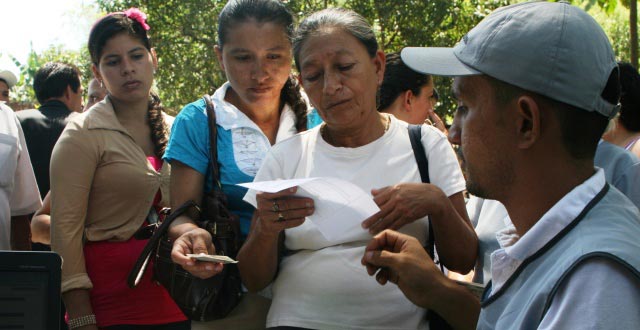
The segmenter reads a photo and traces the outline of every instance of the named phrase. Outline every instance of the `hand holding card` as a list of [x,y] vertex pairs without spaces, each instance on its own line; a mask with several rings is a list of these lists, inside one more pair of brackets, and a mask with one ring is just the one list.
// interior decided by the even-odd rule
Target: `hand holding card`
[[238,261],[232,259],[226,256],[220,255],[209,255],[202,253],[200,254],[187,254],[186,256],[194,259],[200,261],[219,263],[225,264],[234,263],[238,263]]

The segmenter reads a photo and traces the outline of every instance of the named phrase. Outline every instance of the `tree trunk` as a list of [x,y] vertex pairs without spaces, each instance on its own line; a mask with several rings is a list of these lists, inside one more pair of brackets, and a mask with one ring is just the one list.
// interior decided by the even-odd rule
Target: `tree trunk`
[[631,64],[638,68],[638,41],[637,18],[637,0],[632,0],[628,2],[630,4],[629,8],[630,16],[629,20],[630,32],[630,50]]

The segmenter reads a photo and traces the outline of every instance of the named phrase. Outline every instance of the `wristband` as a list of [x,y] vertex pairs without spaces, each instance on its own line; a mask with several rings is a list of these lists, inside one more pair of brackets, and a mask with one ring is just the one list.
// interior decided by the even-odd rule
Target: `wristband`
[[93,325],[97,324],[95,314],[89,314],[91,315],[87,315],[72,319],[69,319],[68,324],[69,329],[71,330],[75,329],[89,325]]

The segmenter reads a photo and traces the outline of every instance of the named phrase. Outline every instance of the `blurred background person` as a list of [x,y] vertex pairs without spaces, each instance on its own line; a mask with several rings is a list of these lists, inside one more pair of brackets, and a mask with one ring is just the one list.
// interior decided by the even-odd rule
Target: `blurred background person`
[[29,223],[30,215],[38,209],[41,205],[40,195],[33,170],[31,166],[29,154],[23,133],[12,109],[0,101],[0,250],[31,250]]
[[103,100],[107,96],[107,91],[103,84],[96,78],[92,78],[88,85],[87,100],[84,107],[83,112],[88,110],[95,104]]
[[390,53],[386,58],[386,65],[384,77],[380,90],[380,98],[379,111],[389,113],[393,115],[397,118],[411,124],[421,124],[425,123],[435,126],[441,131],[446,134],[446,125],[434,111],[438,100],[438,95],[435,89],[433,80],[430,75],[419,73],[406,66],[398,53]]
[[620,101],[621,107],[619,113],[614,119],[607,132],[603,135],[603,139],[611,143],[622,147],[640,157],[640,143],[636,143],[640,138],[640,75],[637,69],[629,63],[619,62],[621,93]]
[[[49,245],[50,243],[50,210],[51,206],[50,201],[50,194],[48,191],[47,194],[43,197],[42,206],[34,215],[31,221],[31,238],[34,243]],[[100,102],[106,97],[107,91],[95,77],[90,82],[88,86],[87,100],[83,112],[87,110],[96,103]]]
[[0,68],[0,102],[8,103],[10,100],[10,90],[17,82],[17,77],[13,72],[9,70],[4,68]]
[[33,86],[38,101],[41,105],[38,109],[22,110],[15,113],[22,127],[31,157],[32,164],[42,199],[48,193],[50,184],[49,171],[51,154],[55,144],[65,127],[71,115],[82,111],[82,100],[83,88],[81,84],[81,74],[75,66],[69,64],[57,62],[49,62],[42,66],[35,74]]

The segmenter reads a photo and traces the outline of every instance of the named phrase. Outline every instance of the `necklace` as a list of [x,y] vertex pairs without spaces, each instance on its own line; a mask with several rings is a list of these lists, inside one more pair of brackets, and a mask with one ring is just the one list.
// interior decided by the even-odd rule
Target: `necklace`
[[[323,123],[320,128],[320,133],[324,140],[328,143],[332,145],[334,145],[333,140],[328,130],[326,129],[327,125],[326,123]],[[383,136],[389,129],[391,120],[389,114],[383,114],[383,117],[385,121],[384,123],[384,127]]]

